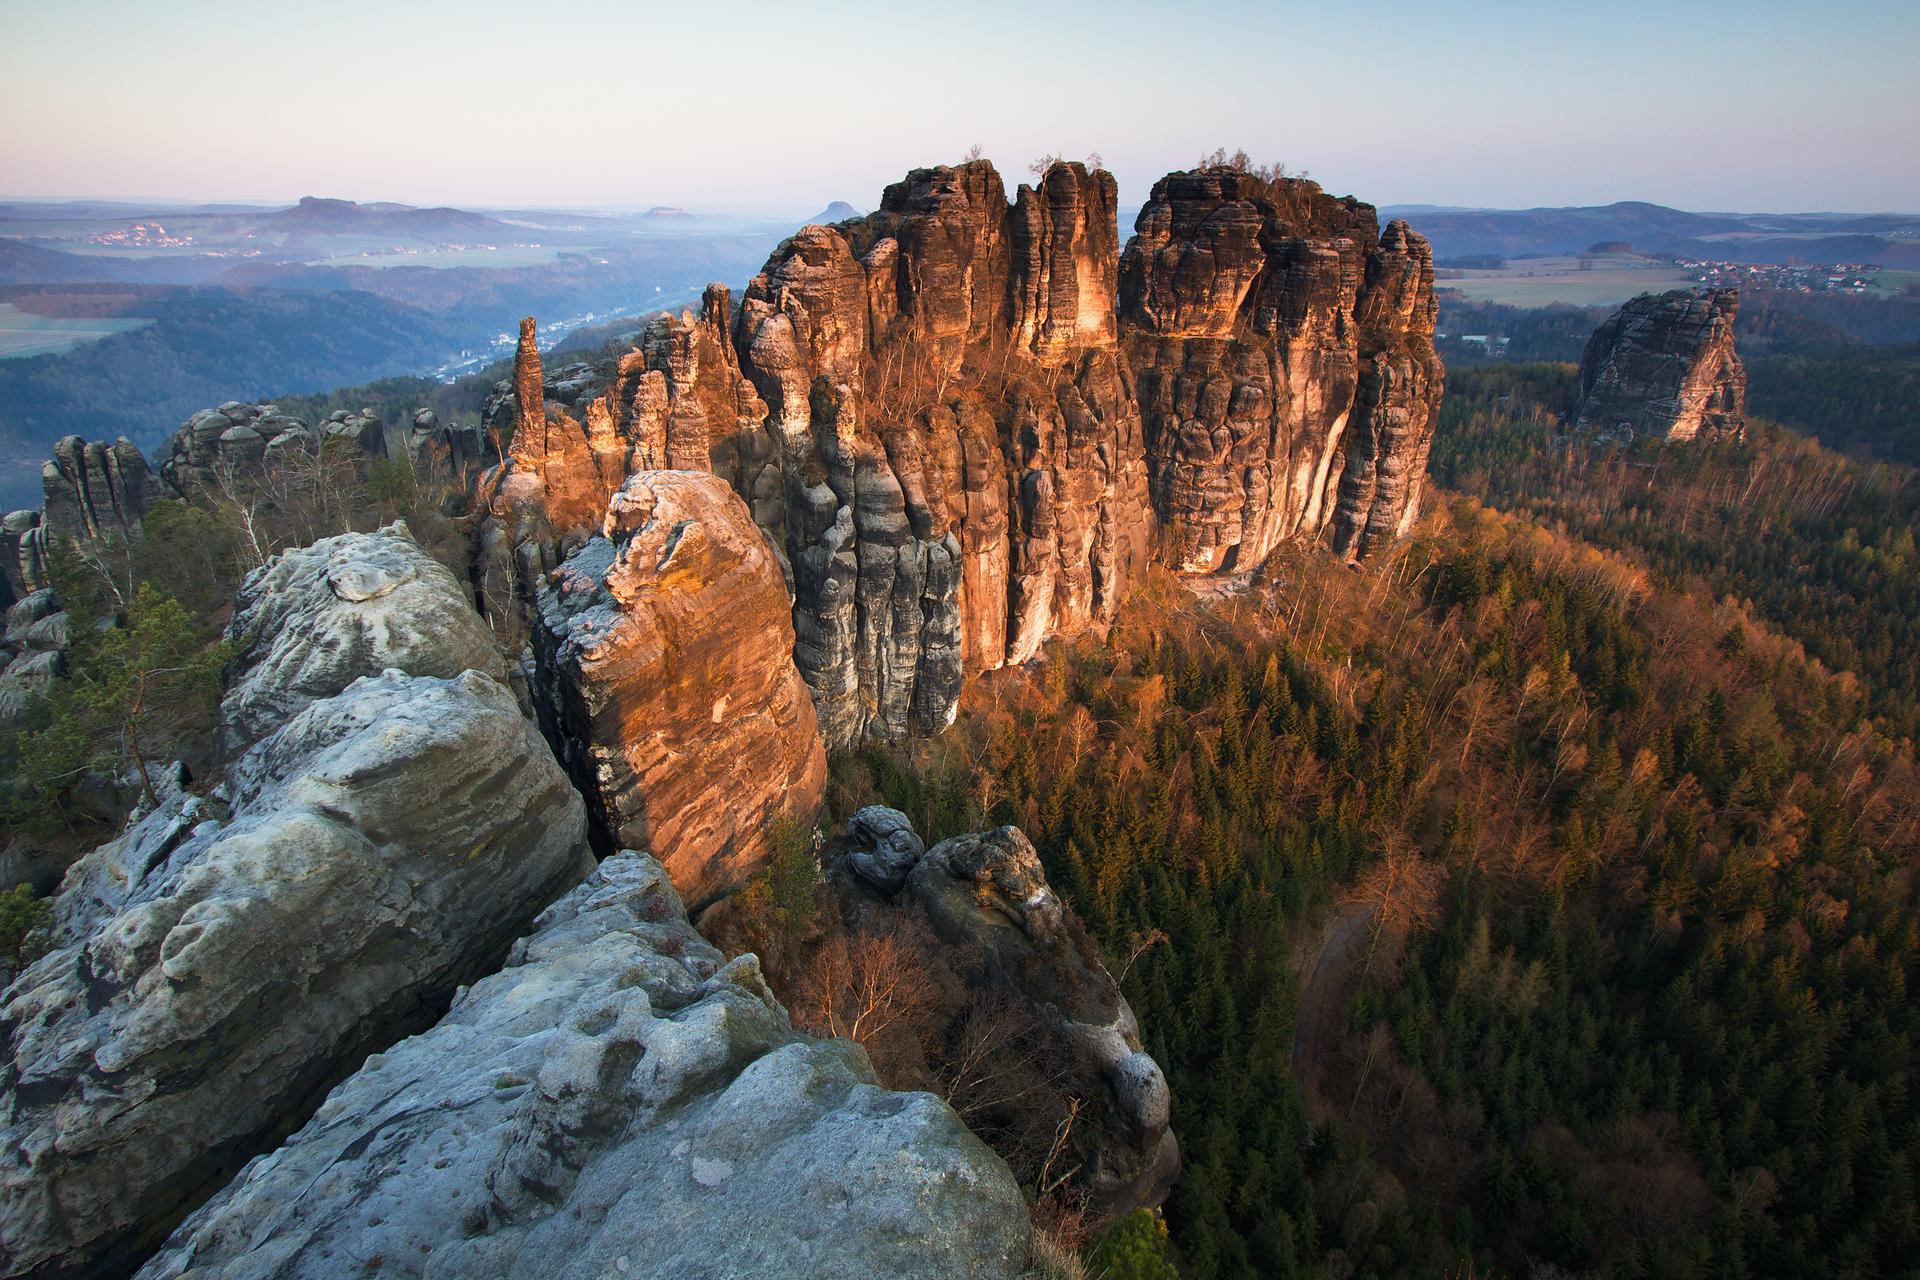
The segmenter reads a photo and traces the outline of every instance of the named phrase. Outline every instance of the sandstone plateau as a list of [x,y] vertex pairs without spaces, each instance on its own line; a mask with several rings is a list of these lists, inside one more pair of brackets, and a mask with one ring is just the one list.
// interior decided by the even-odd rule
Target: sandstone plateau
[[1738,439],[1745,433],[1746,372],[1735,348],[1734,330],[1739,300],[1738,289],[1710,289],[1638,295],[1596,329],[1584,349],[1580,371],[1580,401],[1574,417],[1577,427],[1602,431],[1652,434],[1676,441]]

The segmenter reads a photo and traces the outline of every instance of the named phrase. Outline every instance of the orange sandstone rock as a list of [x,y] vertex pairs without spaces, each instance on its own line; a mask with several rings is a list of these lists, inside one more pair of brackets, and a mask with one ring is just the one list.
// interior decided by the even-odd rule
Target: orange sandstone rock
[[584,794],[599,837],[607,846],[648,850],[665,865],[679,891],[695,905],[745,880],[766,858],[768,822],[783,812],[808,821],[825,793],[826,761],[812,702],[791,657],[794,639],[785,586],[771,547],[725,479],[702,471],[646,470],[634,473],[612,499],[601,530],[540,584],[534,643],[540,659],[536,699],[544,725]]

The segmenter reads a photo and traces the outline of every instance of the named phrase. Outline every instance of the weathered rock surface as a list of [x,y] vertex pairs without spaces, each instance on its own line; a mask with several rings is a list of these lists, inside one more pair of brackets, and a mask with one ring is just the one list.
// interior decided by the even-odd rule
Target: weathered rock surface
[[412,674],[451,677],[470,669],[504,680],[506,673],[486,625],[453,575],[419,547],[402,521],[372,533],[337,536],[282,553],[247,579],[238,592],[227,638],[234,649],[220,711],[221,749],[235,757],[313,700],[340,693],[357,678],[396,668]]
[[[0,1036],[8,1047],[0,1087],[0,1271],[44,1276],[122,1271],[193,1205],[290,1125],[367,1053],[427,1025],[456,986],[484,974],[537,911],[591,870],[581,801],[505,687],[480,669],[448,674],[447,638],[410,628],[430,617],[437,588],[419,586],[433,562],[395,530],[331,540],[313,555],[291,553],[249,582],[250,613],[275,609],[273,626],[242,661],[222,719],[244,750],[217,800],[175,792],[121,837],[86,856],[69,872],[55,906],[52,947],[0,996]],[[413,668],[353,679],[367,659],[363,644]],[[340,650],[285,648],[295,636],[340,638]],[[289,697],[264,689],[276,677],[300,690]]]
[[1445,375],[1431,343],[1436,311],[1431,253],[1425,241],[1397,220],[1380,233],[1373,208],[1351,198],[1335,199],[1304,178],[1267,180],[1226,167],[1169,175],[1155,184],[1120,267],[1120,318],[1140,400],[1155,505],[1171,567],[1195,573],[1251,568],[1284,539],[1327,532],[1336,551],[1358,556],[1391,539],[1414,519]]
[[540,659],[536,695],[549,736],[589,801],[606,846],[645,849],[661,857],[682,893],[700,902],[745,880],[767,853],[767,825],[780,812],[808,821],[824,796],[826,763],[811,700],[792,663],[793,634],[784,586],[769,545],[727,483],[709,472],[648,470],[629,476],[605,515],[603,530],[541,583],[535,647]]
[[1734,331],[1740,297],[1736,288],[1645,293],[1629,301],[1595,331],[1584,349],[1580,372],[1581,400],[1574,416],[1577,427],[1631,435],[1655,434],[1673,440],[1740,438],[1745,430],[1746,373],[1735,348]]
[[45,531],[41,525],[41,512],[23,509],[11,512],[0,518],[0,607],[8,607],[46,586],[45,555]]
[[60,671],[69,642],[69,619],[50,589],[40,589],[13,603],[4,614],[4,635],[0,637],[0,726],[16,726],[26,718],[34,702],[47,694]]
[[141,1274],[142,1280],[328,1277],[365,1274],[481,1280],[529,1277],[1014,1277],[1027,1253],[1026,1207],[1006,1168],[935,1096],[880,1089],[862,1050],[848,1041],[815,1041],[793,1032],[750,955],[728,963],[690,927],[668,878],[650,857],[623,851],[544,913],[499,971],[463,993],[439,1025],[376,1056],[335,1090],[308,1125],[190,1218]]
[[141,520],[156,496],[157,483],[141,451],[123,436],[114,443],[88,442],[76,435],[66,437],[55,443],[51,460],[43,466],[43,523],[50,536],[89,540],[116,535],[131,540],[139,536]]
[[[850,823],[839,881],[844,914],[854,928],[887,931],[892,913],[913,912],[926,921],[940,944],[937,955],[921,959],[956,970],[973,990],[1009,997],[1031,1009],[1050,1032],[1057,1060],[1069,1065],[1088,1104],[1073,1131],[1073,1145],[1083,1165],[1082,1183],[1097,1214],[1110,1215],[1162,1204],[1179,1172],[1178,1144],[1169,1126],[1171,1099],[1163,1071],[1144,1049],[1136,1019],[1080,922],[1049,885],[1035,849],[1014,826],[948,839],[917,857],[920,843],[903,813],[875,806],[860,810]],[[848,892],[855,880],[866,889]]]
[[419,474],[438,478],[465,475],[499,460],[483,427],[443,424],[433,410],[421,408],[405,423],[386,423],[374,409],[338,410],[314,425],[280,410],[275,404],[230,402],[195,414],[172,436],[158,469],[172,495],[186,495],[206,486],[243,492],[262,473],[284,468],[294,453],[309,459],[328,444],[345,450],[345,457],[357,460],[385,459],[410,462]]

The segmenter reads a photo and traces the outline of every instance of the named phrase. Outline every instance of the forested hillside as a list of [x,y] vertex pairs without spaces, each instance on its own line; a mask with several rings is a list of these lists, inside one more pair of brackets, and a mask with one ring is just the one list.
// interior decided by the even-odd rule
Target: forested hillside
[[1555,440],[1551,412],[1570,392],[1563,368],[1457,376],[1434,458],[1439,477],[1480,496],[1437,494],[1413,539],[1358,574],[1310,551],[1281,556],[1244,591],[1197,601],[1168,579],[1149,587],[1108,640],[1054,645],[1038,668],[1001,673],[970,694],[955,732],[919,751],[873,749],[836,764],[836,808],[885,797],[936,837],[991,822],[1020,823],[1103,946],[1170,1077],[1186,1165],[1167,1215],[1182,1271],[1190,1276],[1373,1275],[1839,1276],[1904,1273],[1919,1246],[1912,1161],[1920,1136],[1906,1075],[1920,1032],[1907,992],[1920,970],[1920,781],[1906,740],[1915,718],[1911,488],[1904,472],[1864,468],[1765,427],[1747,447],[1622,457]]
[[[1869,705],[1900,735],[1913,735],[1920,726],[1920,579],[1914,559],[1914,529],[1920,518],[1920,475],[1903,466],[1857,463],[1764,420],[1751,424],[1746,442],[1677,449],[1648,439],[1627,448],[1596,444],[1559,426],[1577,391],[1574,370],[1566,365],[1463,370],[1452,382],[1431,459],[1437,481],[1500,507],[1564,526],[1578,538],[1633,554],[1670,585],[1713,599],[1731,593],[1803,645],[1830,670],[1856,674]],[[1864,389],[1859,392],[1902,414],[1894,396]],[[1845,376],[1822,365],[1817,385],[1833,385]]]
[[37,495],[39,465],[52,441],[70,433],[107,441],[123,434],[149,449],[194,411],[223,401],[315,392],[388,374],[415,373],[460,349],[462,335],[446,321],[420,310],[362,293],[257,290],[171,289],[133,302],[124,314],[151,316],[155,323],[64,353],[0,361],[0,442],[30,464],[6,478],[8,495],[18,504]]

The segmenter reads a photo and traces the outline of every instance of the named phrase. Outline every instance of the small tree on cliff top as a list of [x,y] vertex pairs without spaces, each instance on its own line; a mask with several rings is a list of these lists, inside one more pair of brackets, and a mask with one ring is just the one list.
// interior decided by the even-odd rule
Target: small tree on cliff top
[[1306,170],[1293,172],[1283,163],[1256,165],[1244,149],[1237,149],[1230,154],[1223,146],[1208,154],[1203,154],[1196,165],[1196,169],[1225,168],[1234,169],[1268,182],[1289,178],[1305,178],[1309,176]]

